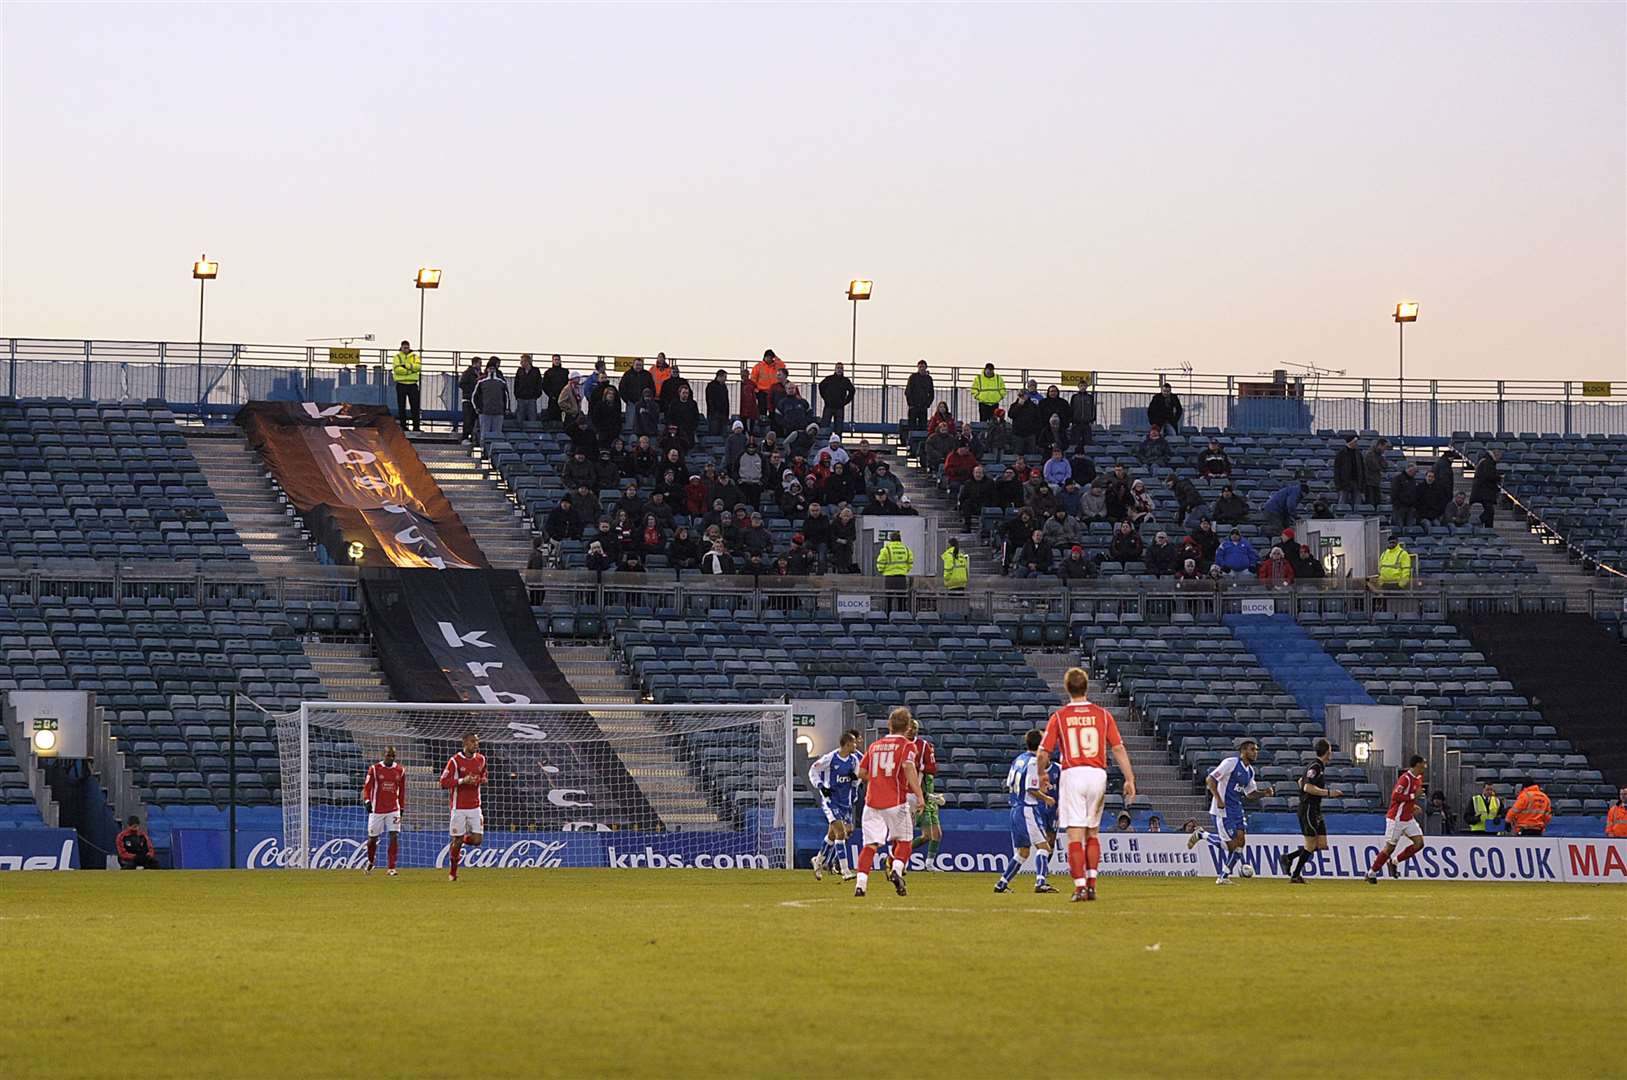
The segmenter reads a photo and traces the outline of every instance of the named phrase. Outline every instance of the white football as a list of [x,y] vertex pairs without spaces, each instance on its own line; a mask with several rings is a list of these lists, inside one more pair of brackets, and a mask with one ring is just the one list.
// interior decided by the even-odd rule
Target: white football
[[1249,878],[1253,877],[1255,872],[1251,866],[1247,864],[1243,864],[1239,870],[1240,877]]

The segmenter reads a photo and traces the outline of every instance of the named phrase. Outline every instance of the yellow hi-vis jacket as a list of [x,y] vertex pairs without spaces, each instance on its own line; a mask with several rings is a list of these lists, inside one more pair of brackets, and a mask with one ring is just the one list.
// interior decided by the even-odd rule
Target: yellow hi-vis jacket
[[890,540],[885,543],[877,554],[876,565],[876,572],[883,576],[899,576],[909,574],[913,567],[913,553],[901,540]]
[[991,406],[998,405],[1005,395],[1006,388],[1002,377],[997,374],[988,375],[980,371],[972,380],[971,391],[975,400],[981,404]]
[[1402,546],[1398,545],[1384,549],[1379,560],[1379,578],[1381,586],[1391,586],[1408,587],[1412,583],[1414,556]]
[[416,384],[420,381],[421,373],[421,363],[418,355],[412,352],[403,350],[396,353],[394,357],[392,371],[393,381],[398,384]]
[[1488,832],[1488,826],[1494,827],[1502,821],[1502,801],[1495,795],[1488,799],[1482,794],[1476,794],[1471,801],[1471,806],[1478,819],[1469,826],[1469,832],[1482,833]]
[[946,548],[941,555],[943,568],[942,577],[943,585],[950,589],[964,589],[968,586],[970,557],[963,549],[958,554]]

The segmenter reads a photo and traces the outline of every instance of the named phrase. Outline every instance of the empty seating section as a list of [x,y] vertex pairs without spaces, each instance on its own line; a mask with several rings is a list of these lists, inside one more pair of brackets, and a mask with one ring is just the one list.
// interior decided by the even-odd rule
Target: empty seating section
[[[220,806],[227,802],[228,781],[225,740],[229,730],[228,698],[236,688],[269,709],[278,710],[325,695],[282,610],[273,601],[238,599],[203,608],[194,598],[138,597],[123,601],[43,596],[37,601],[18,595],[0,598],[0,647],[5,657],[0,689],[73,689],[94,691],[147,803],[154,806]],[[275,734],[262,714],[244,705],[239,711],[238,794],[240,804],[265,804],[280,799]]]
[[1368,690],[1378,704],[1417,706],[1420,718],[1434,721],[1434,733],[1447,736],[1449,749],[1462,750],[1464,763],[1474,766],[1479,780],[1492,779],[1506,792],[1521,779],[1534,776],[1553,800],[1555,813],[1603,813],[1614,793],[1599,773],[1543,720],[1540,715],[1452,625],[1401,617],[1371,623],[1332,619],[1307,625],[1304,629]]
[[[1054,695],[1002,630],[991,624],[940,622],[934,617],[874,616],[864,620],[758,621],[749,614],[718,611],[703,619],[624,619],[614,627],[615,643],[642,686],[657,703],[774,701],[785,695],[854,700],[867,731],[882,725],[891,706],[909,704],[938,749],[940,769],[937,790],[956,808],[1002,808],[1008,805],[1002,782],[1025,730],[1042,724],[1054,705]],[[712,785],[731,796],[729,760],[747,749],[711,744],[694,747],[697,762]]]
[[1503,449],[1503,486],[1588,557],[1627,570],[1627,435],[1537,435],[1525,432],[1516,437],[1455,433],[1454,442],[1472,463],[1487,449]]
[[5,732],[0,731],[0,829],[16,827],[40,827],[43,822],[22,772],[22,768]]
[[248,554],[200,470],[167,406],[0,399],[0,555],[21,559],[98,559],[196,561],[247,560]]
[[[1123,465],[1129,478],[1142,480],[1156,505],[1155,518],[1139,530],[1144,543],[1150,546],[1157,531],[1165,530],[1176,545],[1191,531],[1176,517],[1177,502],[1164,481],[1172,472],[1194,482],[1208,512],[1228,482],[1250,505],[1249,520],[1241,525],[1215,524],[1222,540],[1236,527],[1263,558],[1268,555],[1274,537],[1262,524],[1264,503],[1271,495],[1297,478],[1309,480],[1311,497],[1300,505],[1299,514],[1310,518],[1315,499],[1325,498],[1336,507],[1331,465],[1347,434],[1334,432],[1262,434],[1234,433],[1208,428],[1172,438],[1170,464],[1142,464],[1137,455],[1145,430],[1096,429],[1088,454],[1099,475],[1110,475],[1115,465]],[[1506,539],[1479,525],[1447,527],[1436,524],[1427,529],[1413,526],[1403,531],[1409,547],[1422,557],[1420,572],[1425,577],[1472,575],[1481,581],[1506,576],[1529,580],[1537,571]],[[1228,477],[1201,477],[1195,461],[1212,434],[1231,460],[1232,472]],[[1106,555],[1114,524],[1097,520],[1086,525],[1086,556]],[[1401,452],[1392,448],[1386,456],[1388,470],[1381,488],[1380,509],[1389,524],[1389,479],[1407,463]],[[1107,561],[1100,566],[1103,577],[1146,575],[1144,563]],[[999,545],[999,529],[1016,511],[985,510],[981,528],[994,532],[994,544]],[[980,459],[992,477],[1016,457],[1009,452]],[[1378,433],[1360,432],[1360,446],[1365,454]],[[1029,465],[1040,466],[1044,455],[1030,454],[1024,458]],[[1468,480],[1459,475],[1456,490],[1468,491]],[[1363,503],[1363,513],[1374,512]]]
[[[1246,735],[1259,742],[1258,779],[1262,787],[1275,783],[1279,793],[1256,804],[1263,810],[1291,810],[1296,804],[1293,781],[1311,754],[1312,743],[1326,731],[1324,721],[1310,717],[1225,626],[1185,623],[1146,625],[1138,616],[1105,616],[1079,627],[1080,641],[1098,677],[1119,686],[1135,709],[1150,721],[1157,735],[1167,740],[1170,756],[1192,772],[1196,790],[1202,791],[1203,776],[1224,758],[1236,752],[1236,741]],[[1339,747],[1327,774],[1348,795],[1324,801],[1328,811],[1370,811],[1380,808],[1380,791]]]

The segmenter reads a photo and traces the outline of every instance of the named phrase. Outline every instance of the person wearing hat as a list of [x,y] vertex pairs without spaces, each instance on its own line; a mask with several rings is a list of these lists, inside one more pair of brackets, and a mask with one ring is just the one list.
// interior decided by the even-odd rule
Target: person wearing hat
[[397,406],[397,419],[402,430],[421,430],[421,400],[420,396],[421,362],[419,356],[411,348],[409,340],[402,340],[399,351],[394,356],[392,367],[392,377],[396,388]]
[[1389,545],[1379,557],[1379,583],[1381,587],[1407,588],[1413,583],[1414,573],[1414,556],[1404,547],[1399,534],[1391,534]]
[[1115,822],[1115,831],[1120,832],[1134,832],[1132,816],[1127,811],[1120,811],[1116,817]]
[[994,364],[990,362],[973,378],[971,388],[972,395],[978,404],[980,421],[986,422],[990,420],[996,407],[1000,405],[1006,394],[1006,387],[1002,377],[995,372]]
[[762,359],[751,369],[750,380],[755,392],[759,415],[766,417],[770,412],[772,405],[771,394],[782,375],[788,374],[786,365],[771,348],[763,352]]
[[919,511],[913,506],[911,498],[908,494],[903,494],[898,501],[898,507],[895,513],[900,516],[919,516]]
[[951,538],[941,556],[943,566],[942,579],[945,589],[962,590],[967,588],[969,581],[970,556],[960,548],[958,539]]
[[1084,548],[1077,543],[1069,548],[1067,556],[1061,560],[1057,570],[1057,575],[1065,588],[1077,582],[1086,581],[1096,576],[1096,564],[1084,557]]
[[1253,574],[1260,564],[1260,556],[1250,543],[1242,537],[1240,530],[1232,529],[1228,538],[1217,547],[1214,563],[1228,573],[1237,574]]

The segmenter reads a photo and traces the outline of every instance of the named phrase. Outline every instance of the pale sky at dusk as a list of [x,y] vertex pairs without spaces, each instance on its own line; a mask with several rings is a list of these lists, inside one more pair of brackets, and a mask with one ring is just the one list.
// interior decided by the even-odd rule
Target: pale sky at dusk
[[1613,4],[957,6],[6,5],[3,19],[3,251],[0,334],[25,336],[190,339],[197,331],[191,261],[205,250],[223,266],[209,293],[209,340],[279,343],[373,330],[383,343],[417,335],[416,267],[442,266],[446,281],[429,300],[429,347],[749,357],[770,345],[793,361],[847,358],[849,277],[873,277],[876,297],[860,310],[860,361],[1142,370],[1190,362],[1200,371],[1250,373],[1308,359],[1358,375],[1394,375],[1394,300],[1418,299],[1422,318],[1408,333],[1408,378],[1627,378],[1627,5]]

